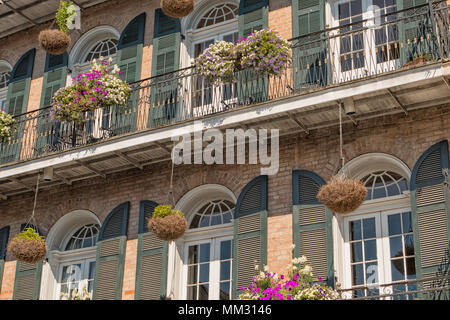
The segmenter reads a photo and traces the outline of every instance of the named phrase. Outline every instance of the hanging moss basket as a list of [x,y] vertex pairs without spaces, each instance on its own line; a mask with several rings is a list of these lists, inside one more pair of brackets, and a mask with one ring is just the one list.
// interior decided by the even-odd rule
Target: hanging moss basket
[[367,197],[367,189],[361,181],[349,179],[343,174],[339,174],[331,178],[329,183],[321,187],[317,195],[318,199],[328,207],[333,212],[342,214],[351,212],[357,209]]
[[194,0],[161,0],[160,3],[161,8],[166,15],[170,17],[177,18],[181,18],[186,16],[193,11],[194,7]]
[[69,35],[59,30],[55,29],[46,29],[41,31],[39,35],[39,42],[43,49],[44,48],[47,53],[54,55],[59,55],[64,53],[71,44],[71,39]]
[[151,218],[148,221],[148,229],[153,232],[156,236],[162,240],[167,241],[173,241],[183,236],[187,228],[187,223],[186,219],[181,211],[172,209],[172,206],[168,205],[161,205],[156,207]]
[[44,237],[39,236],[39,234],[32,228],[28,228],[23,231],[14,237],[8,245],[8,250],[20,261],[32,264],[35,264],[40,261],[44,259],[47,252],[47,249]]

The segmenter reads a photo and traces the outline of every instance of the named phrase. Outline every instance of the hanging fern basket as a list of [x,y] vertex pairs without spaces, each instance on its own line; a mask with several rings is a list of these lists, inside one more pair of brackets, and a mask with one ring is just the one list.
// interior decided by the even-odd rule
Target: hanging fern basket
[[45,258],[47,251],[46,244],[44,238],[39,236],[32,228],[28,228],[20,233],[12,239],[8,245],[8,250],[20,261],[32,264],[36,264],[37,262],[41,261]]
[[39,42],[42,48],[48,53],[54,55],[59,55],[64,53],[68,48],[71,44],[71,39],[69,35],[59,30],[55,29],[45,29],[40,32],[39,37]]
[[186,16],[193,11],[194,7],[194,0],[161,0],[160,3],[161,8],[166,15],[170,17],[177,18],[181,18]]
[[183,236],[187,228],[187,223],[186,219],[181,211],[172,209],[170,205],[167,206],[161,205],[156,207],[152,216],[148,221],[148,229],[153,232],[156,236],[162,240],[167,241],[173,241],[178,239]]
[[361,181],[349,179],[343,174],[339,174],[331,178],[329,183],[321,187],[317,196],[319,200],[329,208],[333,212],[342,214],[351,212],[357,209],[367,197],[367,189]]

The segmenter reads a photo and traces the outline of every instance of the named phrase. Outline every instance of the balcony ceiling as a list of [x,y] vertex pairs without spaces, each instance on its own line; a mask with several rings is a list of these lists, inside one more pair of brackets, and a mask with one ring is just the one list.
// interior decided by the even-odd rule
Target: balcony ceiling
[[[60,0],[0,0],[0,39],[9,35],[31,27],[36,26],[54,19]],[[72,0],[73,3],[78,5],[82,10],[97,4],[104,2],[109,0]]]
[[[184,126],[191,125],[192,121],[186,123],[144,131],[120,137],[111,138],[108,142],[98,143],[88,147],[43,157],[41,161],[47,161],[45,165],[54,167],[54,181],[41,183],[39,188],[50,189],[60,185],[70,185],[75,182],[87,179],[102,179],[107,182],[108,175],[132,169],[145,170],[155,163],[169,162],[173,143],[170,138],[174,131]],[[202,119],[204,127],[228,128],[281,129],[280,135],[300,134],[305,138],[312,130],[329,127],[337,129],[339,122],[339,109],[338,104],[342,92],[351,91],[357,93],[359,87],[351,84],[305,94],[257,106],[251,106],[212,115]],[[411,111],[433,107],[442,107],[440,112],[448,112],[448,104],[450,100],[450,74],[445,74],[420,81],[412,81],[402,85],[383,88],[381,79],[369,85],[374,89],[369,92],[352,95],[357,113],[351,117],[344,116],[344,123],[353,124],[357,131],[359,122],[387,115],[402,114],[407,117]],[[17,165],[13,173],[0,176],[0,200],[15,195],[33,191],[38,173],[43,168],[23,167],[40,159]],[[326,102],[312,103],[307,104],[307,100],[314,94],[318,94],[322,97],[331,96]],[[265,113],[260,117],[255,117],[252,113]],[[277,105],[281,108],[282,112],[276,112]],[[407,73],[403,76],[409,78],[412,74]],[[235,117],[234,123],[228,119]],[[321,100],[314,97],[315,101]],[[295,110],[290,106],[295,105]]]

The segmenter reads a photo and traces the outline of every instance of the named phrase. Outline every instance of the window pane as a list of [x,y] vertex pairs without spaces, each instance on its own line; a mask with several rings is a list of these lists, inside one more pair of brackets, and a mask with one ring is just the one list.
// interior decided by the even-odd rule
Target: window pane
[[376,236],[375,223],[375,218],[369,218],[363,220],[363,231],[364,239],[373,238],[377,237]]
[[411,217],[411,213],[409,212],[404,212],[406,213],[402,213],[403,233],[408,233],[413,232],[412,227]]
[[226,262],[221,262],[220,271],[220,280],[229,280],[230,278],[230,271],[231,261],[224,261]]
[[403,280],[405,279],[404,266],[404,260],[402,259],[395,259],[391,261],[391,265],[392,281],[398,281]]
[[209,262],[210,260],[210,245],[209,243],[205,243],[200,245],[200,261],[198,262]]
[[201,284],[203,285],[199,285],[199,300],[208,300],[209,294],[209,288],[208,284]]
[[402,232],[401,227],[401,223],[400,214],[396,214],[394,215],[389,215],[388,218],[388,223],[389,235],[394,235],[401,234]]
[[193,284],[197,283],[197,270],[198,266],[196,265],[192,266],[188,266],[188,284]]
[[222,241],[221,243],[220,260],[224,260],[232,258],[231,257],[231,240],[226,240],[228,241]]
[[200,277],[199,282],[202,283],[209,282],[209,263],[205,263],[207,264],[201,264],[200,267]]
[[220,300],[229,300],[230,298],[230,293],[229,295],[230,289],[230,282],[223,282],[221,283],[220,284]]
[[363,260],[362,253],[362,242],[351,243],[352,258],[352,262],[360,262]]
[[352,280],[352,285],[359,285],[364,284],[364,279],[363,264],[352,265],[352,275],[353,273]]
[[378,283],[378,264],[375,262],[371,263],[367,263],[366,266],[366,284],[373,284]]
[[187,292],[188,290],[187,299],[190,300],[196,300],[197,298],[197,287],[195,286],[189,286]]
[[190,246],[189,249],[189,257],[188,262],[189,264],[193,264],[198,262],[198,246]]
[[355,220],[357,221],[352,221],[350,222],[350,226],[351,240],[361,240],[361,221],[359,220]]
[[415,259],[414,257],[413,257],[411,258],[406,258],[407,277],[407,279],[416,279]]
[[369,241],[364,241],[364,245],[365,259],[367,261],[372,260],[376,260],[377,258],[377,251],[376,240],[367,240]]
[[390,256],[391,258],[404,256],[403,255],[402,241],[402,237],[401,236],[397,237],[394,237],[389,239],[390,245]]
[[404,236],[405,248],[405,255],[408,256],[414,255],[415,250],[414,249],[414,238],[413,234],[409,234],[409,235]]

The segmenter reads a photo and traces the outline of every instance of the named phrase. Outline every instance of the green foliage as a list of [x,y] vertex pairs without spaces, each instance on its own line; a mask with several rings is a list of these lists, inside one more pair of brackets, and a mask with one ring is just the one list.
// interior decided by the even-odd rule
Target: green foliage
[[29,241],[34,241],[36,240],[45,241],[45,237],[39,235],[33,228],[29,227],[28,227],[14,237],[14,239],[21,239]]
[[178,215],[182,217],[184,217],[184,214],[179,210],[177,210],[173,209],[171,205],[158,205],[154,210],[152,217],[156,217],[163,218],[170,215]]
[[63,1],[65,0],[61,1],[61,2],[56,15],[56,21],[61,31],[67,34],[69,31],[69,22],[71,22],[74,15],[75,15],[75,11],[71,8],[73,5],[72,1]]

